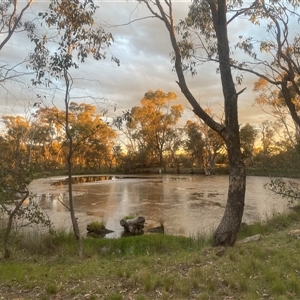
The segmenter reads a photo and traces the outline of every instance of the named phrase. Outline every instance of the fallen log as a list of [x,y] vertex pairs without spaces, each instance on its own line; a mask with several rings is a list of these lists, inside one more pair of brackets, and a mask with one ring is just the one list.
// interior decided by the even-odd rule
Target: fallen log
[[164,234],[164,225],[160,225],[162,226],[159,226],[147,229],[147,232],[155,233],[159,233]]
[[120,220],[120,224],[123,228],[124,226],[124,232],[127,233],[135,234],[138,233],[142,233],[143,231],[144,226],[145,222],[145,218],[141,216],[138,217],[133,219],[129,219],[125,220],[125,219]]

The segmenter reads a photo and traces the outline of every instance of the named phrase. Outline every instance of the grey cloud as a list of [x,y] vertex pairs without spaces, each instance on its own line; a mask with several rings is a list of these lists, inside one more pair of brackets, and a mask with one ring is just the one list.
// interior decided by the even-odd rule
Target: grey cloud
[[[104,108],[107,103],[117,104],[117,113],[134,106],[139,105],[144,93],[149,90],[163,89],[165,92],[172,91],[176,92],[178,96],[176,103],[182,103],[186,109],[182,123],[188,118],[192,118],[193,114],[187,101],[181,93],[176,82],[177,77],[172,68],[170,53],[172,49],[166,28],[163,23],[154,18],[137,21],[125,26],[115,27],[111,25],[125,24],[136,19],[145,17],[150,15],[146,8],[136,2],[131,1],[127,2],[98,2],[99,8],[96,21],[103,24],[107,32],[112,32],[115,41],[107,51],[107,60],[95,61],[89,57],[83,65],[77,70],[71,72],[76,81],[76,87],[73,91],[75,96],[93,96],[94,100],[88,97],[81,98],[92,103],[99,100],[99,110],[101,106],[101,97],[110,101],[103,103]],[[197,100],[205,107],[206,105],[212,107],[214,113],[221,115],[221,106],[223,102],[222,91],[219,74],[215,74],[217,66],[214,62],[198,66],[198,75],[194,77],[187,74],[187,81]],[[248,86],[247,91],[240,96],[240,123],[250,123],[260,121],[255,115],[250,117],[254,98],[252,91],[252,85],[254,81],[246,76],[241,88]],[[18,61],[33,47],[25,36],[13,38],[10,44],[1,55],[2,60],[11,62]],[[186,16],[190,2],[174,2],[174,11],[177,21]],[[63,108],[62,93],[47,90],[47,104],[51,103],[54,94],[56,98],[55,103]],[[33,15],[45,8],[46,3],[38,2],[32,6],[31,14]],[[245,20],[232,25],[236,28],[235,33],[244,32]],[[13,97],[10,102],[22,108],[14,111],[22,111],[27,100],[17,102]],[[110,61],[111,54],[120,59],[121,63],[120,67]],[[8,108],[7,99],[4,106],[7,114]],[[26,79],[29,85],[31,79]],[[0,98],[1,106],[4,100]],[[18,97],[23,93],[17,92]],[[253,110],[256,115],[257,110]]]

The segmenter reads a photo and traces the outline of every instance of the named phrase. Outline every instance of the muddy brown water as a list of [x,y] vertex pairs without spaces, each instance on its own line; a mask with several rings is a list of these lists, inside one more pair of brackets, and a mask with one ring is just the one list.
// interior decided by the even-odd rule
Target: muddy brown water
[[[160,226],[160,221],[164,222],[166,233],[174,235],[195,236],[213,231],[219,223],[223,214],[227,198],[228,184],[228,176],[181,175],[133,176],[80,176],[73,179],[74,202],[80,228],[82,233],[86,234],[86,227],[89,222],[105,220],[107,228],[115,231],[106,237],[120,237],[122,230],[119,220],[128,215],[144,216],[146,220],[145,229]],[[53,177],[35,180],[28,186],[35,200],[44,208],[57,228],[71,229],[71,225],[69,212],[64,205],[68,205],[67,177]],[[263,185],[271,180],[266,177],[247,177],[247,184],[243,222],[250,223],[270,217],[274,214],[283,212],[288,209],[286,200],[266,190]]]

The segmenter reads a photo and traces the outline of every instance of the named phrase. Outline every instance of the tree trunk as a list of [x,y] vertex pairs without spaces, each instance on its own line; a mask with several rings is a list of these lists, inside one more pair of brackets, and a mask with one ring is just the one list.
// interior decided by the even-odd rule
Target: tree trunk
[[130,234],[142,233],[143,231],[144,226],[145,222],[145,218],[140,216],[141,217],[133,218],[135,219],[130,219],[124,220],[123,218],[120,222],[120,225],[125,228],[124,229],[125,233],[132,233]]
[[21,200],[17,203],[14,209],[9,214],[8,222],[4,233],[3,239],[4,257],[5,259],[9,259],[11,255],[11,252],[8,245],[8,241],[9,237],[12,227],[12,223],[14,218],[25,201],[29,195],[29,192],[26,188],[25,191],[16,191],[19,193],[23,193],[24,195]]
[[[68,158],[68,187],[69,201],[69,205],[71,218],[73,229],[77,244],[77,249],[79,257],[82,258],[83,256],[83,252],[82,241],[80,231],[75,213],[74,206],[73,196],[72,189],[72,163],[71,156],[69,153]],[[73,149],[72,148],[71,145],[69,150]]]
[[216,1],[209,1],[211,9],[213,21],[217,37],[220,70],[223,93],[224,97],[225,119],[225,132],[223,136],[227,146],[229,165],[229,185],[227,202],[224,214],[222,219],[213,236],[213,246],[226,245],[232,246],[235,243],[242,219],[243,215],[246,184],[245,166],[243,160],[240,145],[237,102],[238,98],[231,72],[230,61],[229,42],[227,32],[227,20],[226,16],[227,8],[227,1],[221,0]]
[[[231,246],[235,244],[242,219],[244,210],[244,202],[245,194],[246,178],[244,165],[241,157],[238,163],[231,162],[229,177],[229,181],[228,196],[225,211],[220,223],[215,232],[213,236],[213,246],[227,245]],[[232,154],[229,153],[227,154],[233,158]],[[234,161],[237,159],[234,157]]]
[[64,78],[66,83],[65,100],[65,109],[66,107],[65,120],[66,124],[65,125],[66,136],[68,141],[69,141],[69,146],[67,159],[68,177],[68,185],[69,201],[69,205],[71,218],[73,229],[77,244],[77,249],[79,257],[82,258],[83,256],[83,249],[81,236],[80,231],[78,224],[77,219],[75,215],[74,205],[72,189],[72,168],[73,146],[73,141],[69,126],[69,92],[70,90],[69,75],[66,69],[64,71]]

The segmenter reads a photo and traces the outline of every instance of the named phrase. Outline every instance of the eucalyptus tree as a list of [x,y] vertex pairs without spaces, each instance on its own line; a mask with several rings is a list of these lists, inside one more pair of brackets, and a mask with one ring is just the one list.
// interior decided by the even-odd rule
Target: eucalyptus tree
[[[199,166],[203,166],[206,171],[215,169],[215,162],[217,157],[221,152],[226,153],[226,150],[224,141],[218,133],[213,130],[205,123],[200,119],[195,122],[189,120],[186,124],[186,130],[188,137],[186,144],[186,150],[191,154],[193,159],[197,162]],[[208,112],[210,110],[205,110]]]
[[[16,33],[20,33],[25,32],[29,35],[32,35],[35,29],[35,25],[32,21],[26,20],[25,15],[29,10],[35,0],[19,1],[21,0],[6,0],[0,2],[0,33],[1,37],[0,46],[0,53],[3,53],[5,47]],[[2,61],[0,67],[0,85],[3,86],[5,81],[9,80],[13,80],[24,75],[27,72],[16,70],[19,65],[23,64],[27,61],[27,57],[23,61],[19,61],[14,63]]]
[[173,92],[165,93],[161,90],[153,91],[151,90],[145,93],[144,97],[141,101],[142,106],[136,106],[132,108],[130,118],[126,124],[126,126],[132,130],[132,134],[135,140],[138,140],[139,151],[140,150],[147,152],[148,157],[158,157],[158,162],[160,167],[164,167],[164,160],[163,153],[169,149],[170,143],[176,139],[175,126],[182,115],[183,111],[183,105],[171,105],[170,102],[178,96]]
[[300,0],[295,0],[283,1],[271,0],[269,1],[254,1],[245,14],[254,27],[258,26],[265,29],[265,35],[253,36],[243,35],[239,37],[240,41],[236,44],[236,49],[241,49],[249,56],[249,60],[242,62],[232,60],[232,66],[241,71],[249,72],[263,79],[271,87],[271,91],[276,93],[276,95],[283,100],[288,108],[290,114],[295,123],[300,126],[299,102],[300,90],[300,42],[299,25],[299,12]]
[[204,163],[204,151],[205,143],[203,139],[203,136],[201,128],[199,122],[195,122],[190,120],[188,120],[184,128],[187,137],[185,143],[185,149],[190,156],[191,158],[191,164],[194,165],[194,163],[201,167]]
[[[299,136],[300,132],[299,133],[300,128],[295,121],[291,122],[291,117],[290,112],[280,91],[267,81],[263,78],[259,78],[259,80],[255,83],[253,91],[258,92],[258,95],[255,99],[255,105],[257,105],[267,114],[274,120],[274,123],[280,124],[281,132],[277,132],[280,136],[283,133],[288,136],[289,142],[295,147],[297,142],[300,138]],[[300,101],[299,103],[300,95],[293,94],[293,103],[295,106],[296,112],[299,113],[300,109]]]
[[[179,174],[179,168],[182,161],[182,156],[183,158],[182,151],[182,145],[184,145],[183,135],[184,133],[184,128],[180,127],[175,127],[175,126],[169,130],[168,135],[166,141],[164,154],[165,160],[165,166],[172,164],[175,164],[177,167],[177,171]],[[167,162],[166,157],[170,158]]]
[[[62,167],[64,162],[62,148],[62,143],[65,138],[64,130],[63,126],[65,117],[65,111],[61,110],[54,106],[49,107],[40,107],[35,113],[35,120],[32,124],[32,127],[35,132],[33,139],[35,146],[36,151],[40,153],[39,158],[35,157],[33,163],[38,170],[39,165],[44,171],[47,170],[47,171]],[[37,166],[37,160],[41,158],[41,163]]]
[[273,126],[275,125],[273,122],[266,120],[262,122],[259,127],[261,144],[262,146],[262,153],[265,155],[267,155],[272,153],[272,148],[274,148],[276,133],[276,128]]
[[[29,193],[25,186],[31,181],[31,174],[28,162],[28,157],[26,157],[22,140],[26,134],[17,124],[7,135],[8,140],[2,140],[0,155],[0,205],[5,208],[3,201],[11,200],[16,192],[20,192],[23,196],[21,200],[14,203],[15,207],[11,210],[5,209],[8,215],[8,223],[3,237],[4,253],[5,258],[10,258],[10,251],[8,247],[8,239],[12,228],[13,220],[27,197]],[[24,16],[35,0],[22,1],[16,0],[8,0],[0,2],[0,55],[1,59],[0,72],[0,83],[1,89],[9,91],[5,83],[10,80],[16,80],[27,73],[24,69],[21,71],[17,68],[26,62],[26,57],[21,61],[15,62],[11,61],[5,61],[4,56],[4,52],[10,40],[16,33],[27,32],[29,35],[33,33],[35,27],[33,23],[25,20]],[[4,119],[5,125],[15,121],[20,123],[21,119],[14,119],[8,117]],[[10,154],[8,159],[6,154]]]
[[253,165],[253,152],[255,143],[258,133],[258,132],[253,126],[248,123],[241,127],[240,131],[241,147],[243,152],[244,158],[249,160],[250,163],[248,164]]
[[[41,38],[33,37],[31,41],[35,43],[35,51],[31,58],[31,66],[35,70],[37,75],[34,84],[42,83],[44,79],[49,86],[54,79],[64,85],[64,94],[63,99],[65,106],[65,115],[64,126],[68,147],[67,160],[69,184],[69,205],[73,229],[77,241],[79,257],[82,257],[83,253],[81,236],[77,220],[75,214],[72,190],[72,168],[74,149],[74,140],[70,120],[70,112],[71,94],[74,81],[71,73],[72,69],[78,69],[80,64],[85,62],[87,57],[91,56],[98,61],[106,58],[105,48],[109,47],[113,41],[113,37],[110,33],[106,33],[101,25],[96,26],[94,18],[97,8],[92,0],[52,0],[47,11],[38,13],[50,30],[54,31],[56,38],[53,40],[45,35]],[[112,57],[112,60],[119,64],[118,58]]]
[[109,125],[102,120],[102,115],[96,113],[96,106],[84,103],[78,104],[75,102],[70,102],[70,117],[71,121],[70,124],[71,128],[70,130],[73,137],[74,149],[74,161],[77,160],[77,164],[84,167],[96,168],[100,168],[102,164],[108,167],[111,167],[112,153],[115,143],[116,133]]
[[[219,134],[225,141],[228,154],[229,166],[229,187],[226,208],[222,219],[213,236],[213,245],[234,245],[240,226],[243,217],[246,183],[245,167],[240,146],[238,115],[238,98],[242,91],[237,91],[232,74],[228,30],[233,19],[239,15],[239,13],[228,19],[227,16],[231,9],[239,5],[239,1],[211,0],[197,0],[193,1],[187,18],[180,23],[180,26],[175,26],[175,21],[173,15],[172,0],[166,0],[162,1],[158,0],[142,1],[147,7],[154,17],[163,22],[169,34],[172,47],[174,51],[174,66],[178,79],[177,83],[188,101],[191,105],[195,114],[205,122],[208,126]],[[224,123],[218,123],[203,109],[192,93],[187,84],[184,71],[189,70],[196,74],[195,68],[197,64],[192,55],[198,50],[193,47],[192,39],[197,40],[202,47],[207,60],[215,59],[218,63],[218,69],[220,74],[224,101],[224,114],[225,118]],[[177,34],[177,29],[181,34],[180,38]],[[193,29],[193,37],[190,29]]]
[[[0,204],[1,210],[7,214],[8,218],[6,227],[3,233],[3,240],[4,258],[8,259],[11,255],[11,251],[9,248],[8,242],[11,230],[13,225],[13,221],[19,212],[21,207],[26,199],[29,195],[29,191],[25,186],[31,182],[31,171],[28,164],[28,153],[26,148],[26,144],[28,141],[28,134],[30,131],[30,124],[23,118],[19,116],[16,117],[12,116],[3,116],[2,119],[6,127],[5,134],[1,137],[1,141],[0,145],[1,149],[0,154]],[[20,199],[16,199],[15,195],[18,193],[21,195]]]

